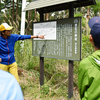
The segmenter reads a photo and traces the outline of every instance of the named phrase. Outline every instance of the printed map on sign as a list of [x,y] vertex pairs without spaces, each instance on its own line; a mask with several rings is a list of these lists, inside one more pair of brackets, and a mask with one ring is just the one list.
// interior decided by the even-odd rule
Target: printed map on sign
[[[38,36],[41,35],[45,35],[45,39],[48,40],[56,40],[56,21],[51,21],[53,22],[48,22],[38,23],[34,23],[33,28],[33,32],[35,36],[38,35]],[[45,40],[43,39],[35,38],[34,40]]]

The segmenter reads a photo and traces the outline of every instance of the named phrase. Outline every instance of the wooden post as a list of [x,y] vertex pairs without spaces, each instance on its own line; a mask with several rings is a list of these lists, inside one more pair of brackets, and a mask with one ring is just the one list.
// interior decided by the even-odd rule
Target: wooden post
[[[40,57],[40,84],[41,86],[44,85],[44,57]],[[43,12],[40,12],[40,22],[43,21],[44,21],[44,17]]]
[[68,89],[68,98],[74,97],[73,96],[73,61],[70,61],[69,59],[69,76]]
[[[70,61],[69,59],[69,76],[68,89],[68,98],[74,97],[73,96],[73,61]],[[74,4],[72,3],[70,3],[69,14],[69,18],[75,17],[74,16]]]
[[44,57],[40,57],[40,84],[41,86],[44,85]]

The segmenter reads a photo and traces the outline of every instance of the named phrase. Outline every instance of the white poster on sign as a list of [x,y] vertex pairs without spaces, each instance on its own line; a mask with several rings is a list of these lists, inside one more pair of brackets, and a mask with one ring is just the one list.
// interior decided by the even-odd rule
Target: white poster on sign
[[[36,35],[34,36],[39,35],[37,36],[41,35],[45,35],[45,39],[48,40],[56,40],[56,21],[52,21],[54,22],[46,22],[38,23],[34,23],[33,28],[33,35]],[[45,40],[43,39],[35,38],[34,40]]]

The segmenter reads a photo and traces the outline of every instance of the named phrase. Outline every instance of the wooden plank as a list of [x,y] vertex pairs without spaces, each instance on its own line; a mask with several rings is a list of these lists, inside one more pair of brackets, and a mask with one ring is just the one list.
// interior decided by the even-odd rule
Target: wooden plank
[[[40,57],[40,84],[41,86],[44,85],[44,57]],[[40,21],[44,21],[44,16],[42,11],[40,14]]]
[[[68,88],[68,96],[69,98],[73,97],[73,61],[69,60],[69,75]],[[72,3],[70,3],[69,15],[69,19],[70,18],[74,17],[74,4]]]

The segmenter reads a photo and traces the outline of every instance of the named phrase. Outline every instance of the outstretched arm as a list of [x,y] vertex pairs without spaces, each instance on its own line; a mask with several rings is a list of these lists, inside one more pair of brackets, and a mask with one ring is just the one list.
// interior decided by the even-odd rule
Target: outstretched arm
[[31,39],[36,38],[46,39],[43,37],[46,35],[41,35],[39,36],[31,36]]

